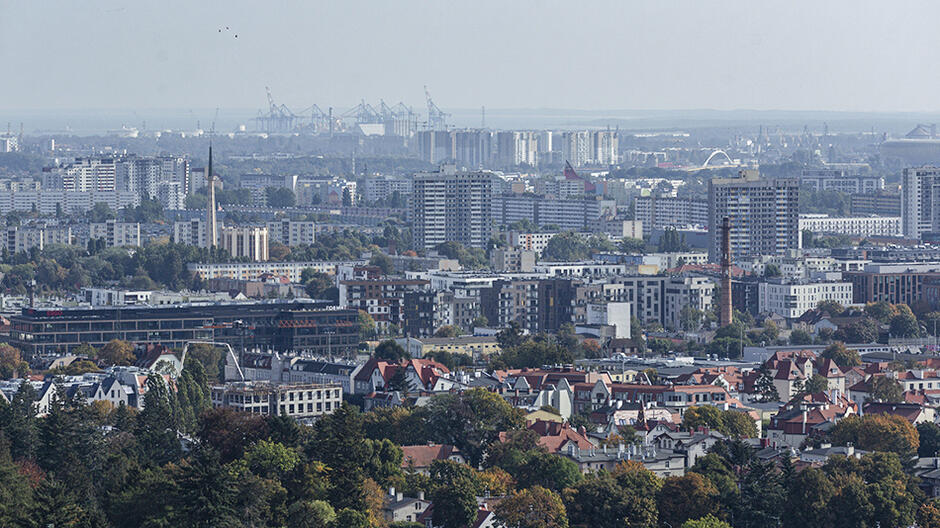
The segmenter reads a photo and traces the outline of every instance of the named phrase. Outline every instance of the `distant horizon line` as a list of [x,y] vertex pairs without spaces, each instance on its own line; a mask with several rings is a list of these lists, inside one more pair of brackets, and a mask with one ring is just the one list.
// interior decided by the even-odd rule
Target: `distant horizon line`
[[[739,113],[825,114],[870,115],[940,115],[940,109],[934,110],[851,110],[829,109],[793,109],[779,108],[763,109],[742,107],[730,109],[710,108],[705,107],[693,108],[600,108],[594,109],[582,108],[541,106],[525,107],[493,107],[485,106],[486,113],[519,112],[572,112],[593,114],[610,113],[724,113],[734,114]],[[0,108],[0,114],[7,113],[13,114],[66,112],[73,113],[96,112],[180,112],[202,111],[213,112],[218,108],[222,112],[243,112],[256,113],[263,109],[255,107],[191,106],[167,106],[163,107],[89,107],[85,108],[65,107],[23,108]],[[469,113],[480,113],[484,105],[476,107],[441,107],[443,111]],[[334,110],[350,110],[358,105],[334,106]],[[414,105],[410,108],[417,110],[423,109],[424,105]]]

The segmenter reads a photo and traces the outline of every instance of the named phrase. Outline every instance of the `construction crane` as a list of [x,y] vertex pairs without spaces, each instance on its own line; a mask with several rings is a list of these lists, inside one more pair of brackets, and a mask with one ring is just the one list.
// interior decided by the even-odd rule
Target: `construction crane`
[[268,111],[267,115],[259,111],[259,115],[255,119],[260,129],[268,133],[288,133],[294,131],[296,121],[299,117],[283,104],[279,105],[275,102],[269,87],[265,87],[268,101]]
[[450,115],[442,111],[433,101],[426,84],[424,88],[425,92],[428,113],[426,125],[426,128],[430,130],[446,130],[446,118]]
[[218,119],[219,113],[219,107],[215,108],[215,112],[211,125],[210,135],[214,135],[215,133],[216,127],[216,123]]

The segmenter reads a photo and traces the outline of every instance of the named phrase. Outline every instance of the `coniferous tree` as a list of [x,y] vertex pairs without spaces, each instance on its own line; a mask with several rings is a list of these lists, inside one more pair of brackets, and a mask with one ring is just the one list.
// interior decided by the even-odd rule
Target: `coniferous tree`
[[141,449],[141,461],[145,464],[163,465],[167,462],[178,459],[181,451],[175,420],[175,415],[167,386],[163,378],[157,375],[151,375],[147,381],[148,391],[144,398],[144,408],[137,416],[135,433]]

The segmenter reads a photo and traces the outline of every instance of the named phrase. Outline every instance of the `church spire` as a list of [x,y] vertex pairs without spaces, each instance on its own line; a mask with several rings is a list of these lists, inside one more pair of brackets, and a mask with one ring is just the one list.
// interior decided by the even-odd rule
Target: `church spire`
[[205,242],[207,248],[211,248],[215,246],[217,242],[216,205],[215,201],[214,176],[212,166],[212,145],[210,140],[208,159],[208,164],[206,172],[207,186],[207,208],[206,231],[206,238]]

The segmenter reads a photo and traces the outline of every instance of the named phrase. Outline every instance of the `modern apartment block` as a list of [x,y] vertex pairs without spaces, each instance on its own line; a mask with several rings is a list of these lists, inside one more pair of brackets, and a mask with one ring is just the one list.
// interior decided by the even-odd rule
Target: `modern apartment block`
[[940,277],[940,264],[868,264],[863,271],[843,272],[843,280],[852,283],[853,302],[862,304],[883,301],[895,304],[901,303],[911,305],[924,299],[923,287],[926,280]]
[[849,282],[818,283],[798,282],[789,282],[781,280],[761,282],[758,285],[758,313],[774,313],[788,319],[800,318],[806,311],[816,308],[821,301],[834,301],[844,306],[853,303],[853,285]]
[[292,247],[302,245],[311,245],[315,243],[316,235],[316,222],[302,221],[281,220],[267,223],[268,238],[270,242],[277,242]]
[[940,232],[940,167],[920,167],[918,168],[908,168],[903,171],[901,182],[901,213],[903,234],[906,238],[919,239],[923,233]]
[[446,241],[454,241],[469,247],[484,248],[489,240],[492,232],[491,212],[492,198],[492,172],[458,172],[454,166],[443,166],[439,172],[417,174],[414,180],[413,205],[413,237],[415,249],[423,250],[432,249]]
[[717,262],[721,253],[721,233],[715,226],[721,225],[723,218],[728,217],[731,221],[730,239],[732,258],[736,259],[756,255],[784,255],[788,250],[800,248],[799,215],[799,181],[795,178],[761,178],[756,170],[743,170],[736,178],[713,178],[709,184],[709,261]]
[[246,258],[256,262],[262,262],[267,261],[269,256],[268,233],[267,228],[251,227],[223,227],[220,231],[220,246],[231,254],[232,258]]

